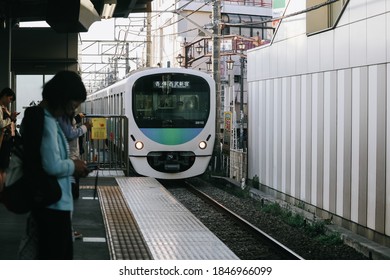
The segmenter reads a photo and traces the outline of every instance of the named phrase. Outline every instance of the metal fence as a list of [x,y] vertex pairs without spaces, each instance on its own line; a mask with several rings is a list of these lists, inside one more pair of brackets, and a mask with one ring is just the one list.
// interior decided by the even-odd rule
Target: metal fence
[[89,163],[93,163],[97,164],[100,170],[110,170],[123,171],[126,176],[128,175],[130,166],[128,152],[128,120],[125,116],[111,115],[87,115],[83,120],[83,122],[90,121],[93,125],[92,129],[85,134],[80,144],[81,158]]
[[242,187],[245,183],[247,178],[247,169],[248,171],[247,162],[247,152],[242,150],[243,149],[237,150],[230,149],[230,172],[229,177],[241,183]]

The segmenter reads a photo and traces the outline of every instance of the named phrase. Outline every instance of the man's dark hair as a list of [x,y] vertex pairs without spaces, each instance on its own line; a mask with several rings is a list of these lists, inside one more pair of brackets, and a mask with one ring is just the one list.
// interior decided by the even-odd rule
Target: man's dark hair
[[49,106],[53,109],[61,108],[71,100],[84,102],[87,94],[86,89],[82,81],[80,76],[75,72],[71,71],[60,71],[49,81],[44,85],[42,93],[42,98],[47,101]]
[[11,96],[13,97],[13,101],[17,100],[16,99],[16,95],[14,91],[10,88],[6,87],[7,88],[2,89],[0,93],[0,98],[2,98],[4,96]]

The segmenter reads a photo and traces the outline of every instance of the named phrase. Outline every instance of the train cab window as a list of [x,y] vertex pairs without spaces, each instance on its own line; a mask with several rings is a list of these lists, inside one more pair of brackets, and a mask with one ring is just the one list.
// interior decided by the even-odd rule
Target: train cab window
[[188,75],[171,73],[162,77],[159,75],[152,75],[140,78],[134,83],[133,90],[133,116],[138,126],[142,128],[156,128],[173,127],[184,128],[205,127],[210,111],[210,88],[206,80],[200,77]]

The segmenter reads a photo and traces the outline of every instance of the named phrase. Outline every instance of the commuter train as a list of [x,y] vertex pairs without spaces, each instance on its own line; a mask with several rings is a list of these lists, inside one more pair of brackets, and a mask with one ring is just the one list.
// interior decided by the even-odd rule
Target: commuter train
[[147,68],[132,72],[124,79],[104,89],[89,95],[85,103],[85,110],[87,114],[110,114],[123,115],[128,118],[128,143],[129,159],[135,171],[141,175],[162,179],[181,179],[196,176],[205,172],[212,155],[216,132],[215,127],[215,112],[216,100],[214,80],[207,74],[196,70],[179,68]]

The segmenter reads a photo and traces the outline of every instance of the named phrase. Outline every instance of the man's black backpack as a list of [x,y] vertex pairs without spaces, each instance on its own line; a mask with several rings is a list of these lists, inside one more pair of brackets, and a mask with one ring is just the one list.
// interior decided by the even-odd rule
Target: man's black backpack
[[38,106],[28,107],[25,111],[23,120],[21,126],[21,137],[15,144],[11,155],[11,159],[9,167],[6,172],[6,183],[1,195],[1,201],[9,211],[19,214],[23,214],[29,212],[34,208],[45,207],[58,201],[61,197],[62,193],[56,177],[47,175],[42,167],[41,160],[41,156],[40,152],[44,125],[44,109]]

